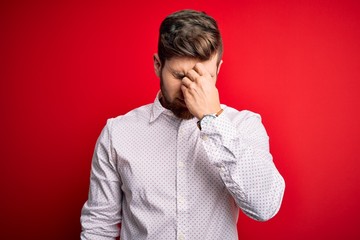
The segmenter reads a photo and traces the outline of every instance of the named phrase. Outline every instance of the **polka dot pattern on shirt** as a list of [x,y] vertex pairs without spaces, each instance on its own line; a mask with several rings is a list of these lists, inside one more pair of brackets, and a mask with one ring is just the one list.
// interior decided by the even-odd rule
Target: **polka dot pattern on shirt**
[[94,152],[89,197],[83,208],[81,219],[83,229],[81,239],[111,239],[119,234],[118,223],[121,222],[121,239],[154,239],[158,240],[181,239],[226,239],[233,240],[237,239],[236,225],[239,207],[251,217],[262,221],[271,216],[279,209],[284,188],[284,182],[274,165],[268,149],[268,138],[258,115],[247,111],[240,111],[224,106],[225,110],[219,117],[210,122],[200,131],[196,125],[197,119],[185,120],[178,119],[169,110],[163,109],[157,98],[154,104],[150,104],[134,110],[125,115],[109,120],[98,140]]

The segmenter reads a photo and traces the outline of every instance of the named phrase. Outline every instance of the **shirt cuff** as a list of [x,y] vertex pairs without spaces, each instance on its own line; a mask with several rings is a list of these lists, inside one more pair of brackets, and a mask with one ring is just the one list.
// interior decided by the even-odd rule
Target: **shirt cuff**
[[227,116],[223,113],[218,117],[215,118],[210,121],[206,122],[203,126],[202,124],[202,129],[200,135],[203,140],[208,139],[212,139],[217,146],[219,144],[231,151],[232,150],[232,146],[234,142],[238,137],[237,130],[233,123],[229,120]]

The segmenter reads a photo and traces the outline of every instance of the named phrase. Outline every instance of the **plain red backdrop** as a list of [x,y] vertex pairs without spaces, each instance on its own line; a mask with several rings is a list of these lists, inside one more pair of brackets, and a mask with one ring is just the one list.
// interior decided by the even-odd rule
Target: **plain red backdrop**
[[224,59],[218,82],[222,102],[239,109],[248,109],[260,113],[270,136],[271,151],[276,165],[286,180],[286,190],[282,207],[277,216],[268,222],[260,223],[240,214],[238,226],[240,239],[359,239],[360,189],[359,162],[360,110],[360,4],[356,1],[206,1],[202,0],[162,1],[97,1],[93,2],[57,1],[2,1],[0,5],[0,42],[1,166],[0,239],[79,239],[80,227],[80,211],[87,198],[91,159],[95,142],[107,119],[124,113],[138,106],[152,102],[159,88],[159,81],[153,72],[152,55],[156,52],[158,28],[162,19],[171,12],[185,8],[204,10],[218,20],[225,46]]

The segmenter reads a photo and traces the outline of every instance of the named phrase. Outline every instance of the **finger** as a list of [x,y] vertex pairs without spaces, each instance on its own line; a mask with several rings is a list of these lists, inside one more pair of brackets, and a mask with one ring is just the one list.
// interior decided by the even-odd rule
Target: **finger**
[[197,81],[198,77],[200,77],[200,76],[194,69],[190,69],[192,70],[189,70],[186,74],[187,77],[191,80],[195,82]]
[[187,97],[184,95],[187,95],[187,87],[185,85],[181,85],[181,89],[183,93],[184,97],[184,99]]
[[192,94],[189,93],[189,89],[186,87],[187,86],[181,85],[181,89],[183,94],[185,103],[189,100],[189,96]]
[[211,76],[211,74],[209,72],[202,63],[198,62],[199,63],[196,63],[193,69],[201,76]]
[[182,85],[186,87],[187,88],[189,88],[193,82],[194,81],[191,81],[188,77],[184,77],[182,80]]
[[185,86],[190,93],[190,91],[193,92],[193,91],[197,92],[197,85],[196,83],[192,81],[187,78],[186,80],[185,78],[185,84],[182,85]]

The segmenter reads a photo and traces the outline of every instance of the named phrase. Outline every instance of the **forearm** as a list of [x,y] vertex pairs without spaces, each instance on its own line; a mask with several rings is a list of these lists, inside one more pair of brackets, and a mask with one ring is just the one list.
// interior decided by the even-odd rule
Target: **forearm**
[[111,144],[109,130],[110,121],[108,124],[103,130],[97,142],[92,161],[90,183],[90,187],[87,201],[84,205],[81,214],[81,225],[82,229],[81,238],[82,240],[89,239],[101,239],[112,240],[119,236],[119,224],[121,220],[121,200],[122,196],[121,189],[121,182],[115,166],[115,161],[111,149]]
[[92,176],[90,182],[90,187],[89,196],[87,202],[85,203],[81,212],[81,223],[82,229],[81,238],[82,240],[89,239],[101,239],[112,240],[119,236],[119,224],[121,220],[120,207],[120,201],[119,186],[118,182],[102,179],[95,175],[93,170]]
[[209,157],[212,164],[219,168],[220,175],[225,185],[235,200],[237,204],[249,217],[262,221],[268,220],[276,214],[280,207],[285,186],[283,179],[277,170],[272,160],[272,157],[268,150],[268,138],[259,118],[253,116],[246,122],[245,126],[239,126],[237,127],[226,118],[226,115],[218,118],[201,132],[201,135],[204,140],[203,145]]

